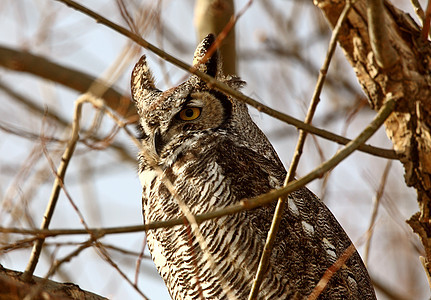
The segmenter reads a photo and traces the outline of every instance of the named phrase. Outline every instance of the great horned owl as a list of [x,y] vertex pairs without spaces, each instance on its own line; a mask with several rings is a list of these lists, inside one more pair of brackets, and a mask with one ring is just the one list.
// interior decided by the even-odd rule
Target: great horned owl
[[[163,92],[155,88],[153,76],[143,55],[133,70],[131,82],[132,96],[137,105],[143,147],[139,156],[140,164],[139,170],[143,191],[143,214],[145,223],[171,219],[185,216],[178,203],[184,202],[193,214],[199,214],[238,203],[241,199],[253,197],[281,187],[286,175],[286,171],[269,141],[251,119],[245,104],[209,86],[202,80],[194,75],[180,85]],[[153,260],[173,299],[247,299],[259,262],[275,207],[274,203],[264,207],[207,221],[199,225],[199,230],[207,245],[204,250],[188,225],[147,231],[147,241]],[[302,188],[290,194],[267,271],[260,289],[258,299],[282,299],[303,298],[310,294],[324,273],[351,244],[349,238],[326,206],[307,188]],[[319,299],[375,299],[375,294],[367,271],[356,250],[341,269],[332,277]],[[234,88],[239,88],[244,84],[239,78],[222,74],[220,61],[217,51],[205,62],[199,63],[214,41],[214,35],[208,35],[197,47],[194,58],[194,67]]]

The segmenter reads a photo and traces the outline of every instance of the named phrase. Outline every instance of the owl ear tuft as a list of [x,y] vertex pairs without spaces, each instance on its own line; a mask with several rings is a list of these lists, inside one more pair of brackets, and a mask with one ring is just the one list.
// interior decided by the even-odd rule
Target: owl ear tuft
[[136,64],[133,70],[131,77],[131,92],[133,100],[137,101],[141,98],[146,96],[150,93],[154,91],[158,91],[154,84],[154,78],[152,73],[147,64],[145,55],[144,54]]
[[[205,56],[211,48],[215,41],[215,37],[211,32],[203,39],[197,47],[194,54],[193,62],[193,66],[198,70],[211,76],[215,77],[220,74],[221,68],[221,60],[219,56],[219,52],[218,49],[215,49],[211,56],[207,58]],[[203,62],[202,60],[205,58]]]

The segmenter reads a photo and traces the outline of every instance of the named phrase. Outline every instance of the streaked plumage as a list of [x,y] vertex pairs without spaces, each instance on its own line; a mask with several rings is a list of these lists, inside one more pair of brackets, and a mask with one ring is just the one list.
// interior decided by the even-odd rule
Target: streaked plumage
[[[140,117],[143,149],[140,155],[140,177],[143,187],[143,211],[145,223],[181,217],[183,213],[171,192],[177,193],[177,199],[185,202],[193,214],[199,214],[236,203],[242,199],[259,195],[282,186],[286,172],[271,144],[250,118],[246,105],[208,86],[193,74],[185,83],[164,92],[155,89],[152,75],[143,56],[134,68],[131,82],[132,92]],[[272,219],[275,203],[269,206],[204,222],[199,227],[216,265],[211,264],[188,226],[179,226],[167,229],[150,230],[147,235],[150,252],[160,274],[164,280],[173,299],[228,299],[228,295],[241,299],[247,299]],[[348,237],[334,217],[322,202],[305,187],[290,195],[267,272],[259,293],[259,299],[278,299],[303,298],[311,292],[324,273],[337,259],[351,243]],[[370,279],[359,256],[356,252],[332,278],[319,299],[376,299]],[[222,75],[217,51],[206,63],[198,64],[213,42],[213,35],[208,35],[195,51],[194,64],[200,70],[235,88],[240,88],[244,83],[237,78]]]

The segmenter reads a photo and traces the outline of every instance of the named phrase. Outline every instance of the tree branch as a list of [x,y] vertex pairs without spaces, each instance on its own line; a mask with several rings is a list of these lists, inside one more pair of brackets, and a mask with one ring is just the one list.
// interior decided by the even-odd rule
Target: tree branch
[[[234,15],[234,0],[209,0],[200,0],[195,1],[194,16],[194,24],[196,29],[196,33],[198,41],[201,41],[207,34],[212,33],[217,36],[222,32],[223,32],[226,26]],[[220,52],[223,59],[223,66],[225,74],[236,74],[236,48],[235,29],[230,28],[224,38],[224,40],[220,48]]]
[[[280,197],[284,196],[316,179],[321,177],[324,173],[332,169],[354,151],[363,143],[374,134],[392,112],[396,104],[395,99],[390,98],[381,109],[372,122],[363,130],[359,136],[339,151],[329,160],[319,166],[305,176],[297,180],[291,182],[283,188],[276,190],[251,198],[242,200],[238,203],[230,206],[194,216],[195,219],[198,224],[204,221],[238,213],[245,210],[250,210],[270,203]],[[184,218],[178,218],[169,220],[153,222],[148,224],[143,225],[108,228],[96,229],[98,228],[80,229],[44,230],[11,228],[0,227],[0,232],[5,233],[11,233],[37,235],[44,238],[67,234],[75,235],[78,234],[91,234],[99,238],[107,234],[113,234],[137,232],[151,230],[161,228],[166,228],[185,224]]]
[[42,299],[63,300],[68,299],[79,300],[83,299],[92,300],[108,300],[106,298],[81,289],[77,285],[69,283],[59,283],[54,281],[48,280],[33,276],[31,281],[36,284],[31,284],[21,281],[22,273],[3,268],[0,264],[0,298],[5,299],[23,299],[33,291],[36,286],[36,288],[43,283],[43,296],[36,299]]
[[42,57],[23,51],[19,51],[8,48],[4,46],[0,46],[0,66],[11,70],[29,73],[51,81],[59,83],[74,90],[84,93],[92,88],[93,94],[97,95],[97,90],[105,91],[99,97],[104,99],[107,106],[126,118],[131,118],[131,121],[136,119],[136,109],[129,96],[127,96],[111,87],[107,84],[83,72],[62,66]]
[[[98,22],[129,38],[138,44],[154,53],[163,59],[186,71],[198,76],[207,82],[208,85],[215,87],[224,92],[254,107],[258,110],[267,114],[275,118],[311,133],[336,142],[345,146],[350,140],[341,136],[332,133],[328,131],[316,128],[290,116],[273,109],[245,95],[239,91],[231,88],[226,84],[221,82],[210,76],[177,59],[171,55],[163,51],[127,29],[112,22],[100,15],[71,0],[55,0],[65,4],[89,16]],[[361,145],[358,150],[382,157],[393,159],[398,159],[397,155],[394,151],[385,149],[378,148],[367,145]]]
[[[281,223],[287,197],[280,197],[278,201],[274,214],[270,229],[268,233],[267,239],[261,256],[258,268],[249,296],[248,300],[257,299],[259,288],[262,282],[267,269],[278,230]],[[308,111],[304,122],[310,125],[320,99],[320,95],[324,84],[329,65],[336,47],[337,39],[342,23],[344,22],[351,7],[350,1],[347,1],[345,7],[342,12],[333,31],[325,60],[319,74],[318,79]],[[295,152],[285,179],[284,186],[293,180],[302,154],[307,134],[305,130],[300,130]]]
[[[72,135],[62,156],[61,162],[58,168],[51,194],[44,216],[41,226],[41,229],[47,229],[49,225],[53,215],[59,195],[60,191],[64,184],[64,179],[66,171],[75,149],[79,136],[80,123],[79,123],[81,115],[82,105],[88,101],[85,93],[84,95],[77,100],[75,104],[74,119],[72,130]],[[37,239],[34,245],[29,262],[23,275],[23,280],[27,281],[31,280],[34,271],[38,262],[44,241],[44,237]]]
[[[13,90],[6,85],[0,81],[0,90],[1,90],[35,113],[41,116],[48,116],[54,120],[59,124],[64,127],[66,127],[70,125],[69,121],[57,114],[51,111],[46,109],[25,96]],[[136,163],[136,158],[128,152],[126,148],[123,144],[117,142],[113,142],[109,144],[110,148],[116,151],[121,157],[121,159],[134,164]],[[33,135],[27,134],[23,132],[12,132],[10,129],[12,128],[3,128],[0,124],[0,129],[17,135],[26,137],[31,138],[40,138],[40,135],[35,134]],[[95,137],[96,142],[103,140],[99,137]],[[50,138],[51,141],[54,138]]]
[[382,68],[387,69],[393,67],[398,60],[398,56],[396,52],[392,46],[388,35],[384,17],[385,16],[384,11],[383,0],[367,0],[367,11],[369,30],[370,41],[373,52],[378,65]]
[[[371,39],[367,22],[367,0],[357,0],[354,5],[354,9],[345,24],[339,40],[345,54],[355,71],[364,91],[368,94],[371,106],[375,109],[380,108],[387,94],[396,92],[402,95],[395,111],[388,119],[385,124],[387,134],[393,143],[395,149],[399,154],[405,170],[405,181],[408,186],[412,186],[416,189],[420,212],[416,214],[409,220],[409,224],[420,237],[425,249],[427,274],[431,277],[431,226],[430,222],[431,202],[431,151],[430,135],[431,121],[431,88],[429,70],[429,58],[431,54],[430,42],[421,35],[428,34],[426,29],[422,31],[409,15],[391,5],[389,2],[385,2],[383,7],[379,12],[381,20],[385,29],[387,40],[397,52],[398,62],[390,69],[378,68],[370,57],[372,50]],[[343,1],[327,0],[315,0],[316,5],[324,12],[326,18],[331,24],[335,24],[336,19],[340,12]],[[425,20],[424,27],[429,24]]]

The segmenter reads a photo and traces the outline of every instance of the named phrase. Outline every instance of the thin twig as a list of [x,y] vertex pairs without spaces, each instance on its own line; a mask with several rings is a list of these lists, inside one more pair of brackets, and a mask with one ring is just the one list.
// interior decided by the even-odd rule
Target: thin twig
[[[23,158],[21,166],[19,168],[15,167],[16,174],[12,180],[10,186],[4,193],[2,201],[0,208],[0,218],[3,219],[2,214],[6,212],[12,212],[10,223],[13,223],[14,220],[21,215],[18,211],[21,211],[27,207],[27,203],[21,201],[14,204],[13,200],[19,192],[19,190],[24,186],[18,184],[19,182],[28,183],[26,179],[30,177],[32,168],[30,166],[36,165],[42,156],[42,151],[40,145],[36,145],[29,151],[29,155],[25,158]],[[27,198],[22,198],[23,200]]]
[[0,244],[5,246],[0,247],[0,254],[2,254],[19,249],[28,248],[32,247],[33,243],[36,238],[34,237],[30,238],[28,238],[15,241],[12,244],[10,241],[6,242],[3,242]]
[[[27,52],[21,52],[0,46],[0,65],[15,70],[14,67],[3,60],[18,61],[25,71],[60,83],[69,86],[74,89],[85,93],[95,79],[91,79],[87,74],[78,72],[53,63],[42,58],[31,54]],[[345,145],[351,140],[344,137],[325,130],[314,127],[290,116],[277,111],[261,104],[260,111],[293,126],[326,139],[337,143],[341,145]],[[132,121],[136,121],[137,116],[133,105],[131,105],[130,100],[118,94],[114,89],[109,88],[103,97],[107,102],[108,106],[114,109],[120,113],[124,111],[125,107],[130,104],[129,109],[123,117],[127,117]],[[357,150],[376,156],[391,159],[399,159],[394,150],[385,149],[368,145],[363,145]],[[52,74],[69,74],[63,83],[59,77],[54,78],[49,74],[40,74],[36,71],[40,69],[40,65],[44,65],[43,70],[50,69]],[[238,99],[247,103],[244,97],[237,96]],[[72,78],[80,78],[80,82],[74,82]],[[118,146],[113,143],[112,148]],[[195,71],[196,75],[199,76],[198,71]],[[118,105],[118,103],[124,103],[124,105]],[[125,155],[127,159],[131,155]],[[252,102],[248,104],[255,106]],[[36,70],[34,66],[38,66]]]
[[143,299],[147,300],[148,298],[139,288],[136,284],[132,282],[129,278],[110,257],[109,254],[100,242],[96,241],[95,243],[95,247],[98,251],[99,255],[113,267],[120,275],[122,277],[140,294]]
[[19,51],[0,45],[0,65],[11,70],[26,72],[59,83],[82,93],[88,91],[90,87],[97,87],[106,91],[101,97],[104,98],[108,106],[124,115],[124,117],[136,120],[136,109],[130,98],[124,95],[119,91],[114,88],[110,87],[108,83],[99,80],[83,72],[57,64],[41,56],[34,55],[26,51]]
[[[97,242],[97,238],[101,237],[90,232],[87,225],[84,220],[82,215],[64,188],[64,177],[67,166],[72,156],[78,140],[79,140],[80,120],[83,103],[89,102],[94,106],[105,112],[104,101],[100,98],[95,97],[90,94],[85,94],[78,98],[75,104],[72,132],[72,137],[63,155],[61,163],[56,175],[56,180],[53,188],[52,199],[49,203],[45,215],[44,221],[42,225],[42,229],[47,229],[50,220],[53,214],[60,190],[62,187],[72,205],[79,215],[81,222],[84,226],[86,231],[92,235],[91,241],[95,241],[96,245],[104,259],[114,267],[126,281],[130,283],[141,296],[145,299],[148,299],[143,293],[119,268],[112,260],[101,243]],[[29,264],[26,270],[23,274],[23,278],[28,281],[32,279],[32,274],[36,265],[44,242],[44,238],[39,238],[36,242]],[[55,268],[52,268],[47,275],[47,277],[51,276],[58,268],[61,264],[55,264]],[[69,256],[65,258],[71,257],[69,259],[74,256]],[[35,247],[39,244],[38,248]],[[80,253],[75,251],[74,253]],[[63,262],[68,260],[62,260]]]
[[[69,121],[57,114],[39,105],[27,97],[13,90],[4,84],[0,80],[0,89],[10,96],[24,105],[33,112],[38,114],[42,116],[45,115],[53,119],[59,124],[64,127],[69,126]],[[109,144],[110,148],[118,152],[122,159],[126,160],[127,162],[131,162],[136,163],[136,158],[131,155],[123,144],[117,142],[113,142]],[[3,130],[9,133],[18,135],[22,137],[34,139],[41,137],[35,134],[17,129],[13,129],[13,125],[4,126],[0,124],[0,130]],[[53,137],[49,137],[49,141],[62,142],[66,142]],[[93,137],[94,141],[100,142],[102,141],[101,137]]]
[[0,81],[0,89],[18,102],[22,104],[31,111],[43,116],[44,115],[49,117],[66,128],[69,124],[68,120],[53,112],[47,109],[18,92],[17,92],[12,89],[7,85]]
[[[271,225],[263,251],[260,259],[258,268],[249,296],[248,300],[257,299],[259,288],[262,282],[267,269],[276,238],[282,218],[287,197],[279,197]],[[341,14],[333,31],[324,63],[320,71],[317,83],[313,95],[304,123],[310,124],[313,118],[320,99],[320,96],[326,76],[333,54],[335,50],[338,36],[340,29],[346,18],[351,7],[351,2],[346,0],[346,4]],[[302,154],[307,132],[303,130],[300,130],[295,152],[286,177],[285,179],[284,186],[288,185],[293,179]]]
[[[102,110],[116,122],[119,127],[124,129],[126,133],[129,137],[141,151],[141,153],[151,165],[154,170],[161,179],[173,198],[177,203],[187,221],[190,225],[193,233],[203,253],[205,254],[211,269],[215,271],[217,265],[214,258],[209,249],[208,244],[201,232],[199,228],[199,223],[191,212],[190,208],[186,204],[177,191],[171,181],[167,178],[155,159],[146,152],[143,146],[130,131],[126,127],[127,123],[124,122],[103,105],[103,100],[98,101],[93,101],[92,104],[98,109]],[[235,297],[225,279],[226,278],[219,276],[220,282],[223,291],[228,297],[228,299],[235,299]],[[95,98],[91,94],[87,96],[90,99]],[[180,219],[182,220],[181,224],[184,224],[185,219]],[[235,261],[231,261],[232,265],[236,263]]]
[[222,43],[226,38],[228,35],[232,30],[234,26],[237,22],[240,17],[249,9],[253,2],[253,0],[249,0],[244,6],[236,15],[232,15],[229,21],[228,22],[216,37],[214,41],[211,46],[199,62],[192,66],[196,69],[197,65],[199,64],[206,63],[206,62],[214,53],[217,49],[219,49]]
[[367,232],[365,245],[364,256],[364,262],[367,266],[368,263],[370,246],[371,242],[372,235],[374,231],[373,229],[376,221],[379,205],[380,207],[380,201],[383,195],[387,180],[388,176],[392,163],[392,161],[388,160],[385,168],[382,175],[378,189],[375,196],[373,200],[373,209],[369,225]]
[[[133,33],[127,29],[112,22],[102,16],[79,4],[71,0],[55,0],[65,4],[85,14],[94,19],[99,23],[104,25],[131,39],[138,44],[154,53],[163,59],[186,71],[191,73],[203,79],[207,84],[220,90],[256,108],[258,111],[263,112],[277,119],[313,134],[317,135],[343,145],[346,145],[350,140],[325,130],[319,129],[290,116],[277,111],[245,95],[239,91],[234,89],[210,76],[177,59],[171,55],[153,45],[141,37]],[[358,150],[374,155],[391,159],[398,159],[397,154],[392,150],[383,149],[366,145],[361,145]]]
[[[395,97],[388,99],[370,124],[361,132],[357,138],[336,153],[332,158],[320,165],[305,176],[297,180],[291,182],[285,187],[251,198],[241,200],[239,203],[209,212],[197,215],[195,215],[196,222],[199,223],[212,219],[234,214],[246,210],[250,210],[270,203],[280,197],[284,196],[318,178],[328,171],[332,169],[349,155],[376,132],[377,130],[384,122],[394,109],[396,104]],[[95,228],[87,230],[81,229],[69,229],[47,230],[12,228],[0,227],[0,232],[37,235],[43,238],[67,234],[69,235],[84,234],[91,234],[101,237],[108,234],[113,234],[137,232],[151,230],[161,228],[167,228],[180,225],[184,225],[184,218],[177,218],[169,220],[153,222],[142,225],[107,228]]]
[[[66,188],[64,184],[64,177],[58,182],[59,186],[59,189],[62,189],[72,206],[77,213],[79,217],[80,221],[83,225],[85,229],[88,229],[88,226],[85,221],[83,215],[80,211],[76,204],[74,202],[71,196]],[[42,143],[42,148],[49,165],[50,166],[53,173],[57,175],[59,173],[56,173],[54,163],[49,154],[44,141],[44,136],[42,133],[41,137]],[[54,207],[51,209],[55,209],[55,204],[54,202]],[[69,154],[72,155],[73,153]]]
[[34,289],[23,299],[26,300],[31,300],[37,298],[42,291],[45,286],[48,282],[48,278],[52,276],[59,268],[62,264],[69,261],[74,257],[78,256],[81,252],[91,246],[93,242],[92,237],[91,239],[84,243],[76,249],[62,259],[55,262],[51,267],[45,276],[43,281],[34,287]]
[[[200,223],[182,198],[178,193],[171,181],[165,176],[165,174],[153,157],[147,153],[140,141],[137,140],[135,136],[131,135],[125,126],[126,124],[123,122],[108,110],[107,109],[107,114],[117,123],[119,127],[124,129],[131,139],[137,146],[141,153],[151,165],[157,174],[162,180],[164,184],[181,210],[186,220],[182,219],[182,224],[189,224],[202,252],[205,254],[211,270],[215,271],[217,267],[216,261],[211,253],[207,242],[199,228]],[[219,276],[219,279],[222,290],[229,299],[236,299],[224,277]],[[242,273],[247,271],[243,268],[238,268]],[[230,263],[235,265],[236,261],[231,260]],[[248,273],[244,276],[251,277]]]
[[[47,229],[52,218],[59,195],[64,182],[64,179],[68,165],[71,159],[79,137],[79,121],[81,114],[82,104],[86,102],[87,100],[85,96],[78,99],[75,103],[75,107],[73,120],[72,135],[63,154],[60,165],[59,165],[49,201],[47,206],[40,229]],[[44,241],[44,238],[40,238],[35,243],[30,258],[29,262],[22,276],[24,281],[30,281],[37,265]]]
[[[15,241],[13,244],[8,243],[4,246],[0,247],[0,253],[6,253],[17,249],[30,248],[35,240],[39,237],[31,237],[33,238],[28,238]],[[138,252],[120,247],[112,244],[101,243],[105,248],[111,250],[118,252],[124,255],[134,256],[138,257],[142,260],[143,259],[151,259],[150,255],[145,255],[144,251]],[[57,247],[74,246],[80,245],[83,243],[81,242],[72,241],[68,242],[46,242],[45,240],[44,246],[45,244],[44,250],[46,246],[47,247],[53,247],[53,246]],[[145,249],[146,242],[144,239],[143,244],[143,249]],[[88,231],[85,232],[89,233]]]
[[82,245],[60,260],[58,260],[52,265],[50,269],[45,276],[45,278],[48,278],[54,275],[59,268],[63,263],[68,262],[73,258],[77,256],[84,250],[93,245],[95,239],[91,238],[89,240],[83,243],[82,244]]
[[327,269],[322,277],[315,287],[312,292],[307,298],[307,300],[313,300],[317,299],[324,289],[329,281],[336,272],[340,269],[356,250],[353,244],[351,244],[336,261],[332,266]]
[[[17,137],[26,139],[31,140],[39,140],[40,138],[40,134],[34,133],[17,127],[13,124],[3,123],[4,124],[0,124],[0,130],[8,134],[14,135]],[[59,143],[66,143],[66,140],[62,140],[57,138],[53,136],[46,136],[46,141],[52,143],[52,142]]]
[[141,250],[136,261],[135,273],[134,284],[137,285],[138,283],[139,275],[139,271],[141,264],[143,257],[144,259],[144,254],[147,242],[146,236],[145,234],[143,241],[142,240],[142,245]]
[[120,13],[123,18],[123,19],[128,25],[131,31],[135,33],[139,33],[138,27],[136,25],[133,19],[133,18],[128,11],[126,6],[124,2],[124,0],[117,0],[116,2],[119,9]]

